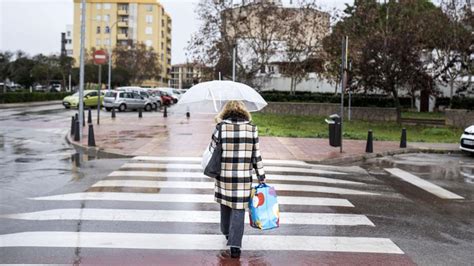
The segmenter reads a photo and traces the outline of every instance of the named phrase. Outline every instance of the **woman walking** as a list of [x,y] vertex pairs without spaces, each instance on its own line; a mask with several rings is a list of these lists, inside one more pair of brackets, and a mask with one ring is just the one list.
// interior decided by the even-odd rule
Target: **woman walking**
[[265,177],[262,160],[260,153],[259,146],[258,131],[256,126],[250,123],[251,119],[251,115],[247,110],[244,103],[240,101],[228,101],[222,111],[216,118],[218,123],[212,137],[211,147],[215,147],[218,141],[219,129],[221,130],[222,151],[221,168],[221,174],[215,180],[215,202],[220,203],[221,217],[221,231],[225,236],[228,241],[226,245],[230,247],[230,254],[232,258],[236,258],[240,257],[242,241],[244,231],[245,209],[248,208],[248,203],[250,199],[252,180],[252,170],[255,169],[258,180],[261,184],[265,181]]

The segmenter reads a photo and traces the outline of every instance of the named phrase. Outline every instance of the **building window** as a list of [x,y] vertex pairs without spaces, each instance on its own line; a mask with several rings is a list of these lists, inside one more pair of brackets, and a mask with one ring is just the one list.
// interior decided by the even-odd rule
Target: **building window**
[[104,40],[104,44],[108,46],[110,45],[110,40],[111,39],[107,38]]
[[110,8],[111,10],[111,4],[109,3],[104,3],[103,5],[103,9],[109,10]]
[[162,27],[165,27],[165,21],[166,20],[162,19]]
[[161,60],[164,61],[164,55],[165,54],[161,53]]
[[164,35],[164,31],[161,31],[161,37],[164,38],[165,36]]
[[145,34],[150,35],[151,35],[153,31],[152,28],[153,27],[146,27],[145,32]]
[[70,37],[71,35],[71,31],[67,31],[67,36]]
[[101,16],[99,15],[97,15],[96,19],[97,21],[101,21]]
[[164,44],[165,43],[161,42],[161,47],[162,51],[164,48]]
[[101,33],[101,28],[102,27],[98,26],[97,27],[96,33],[99,34]]
[[146,15],[146,21],[149,25],[150,24],[153,22],[153,16],[151,15]]
[[146,40],[145,45],[146,43],[147,48],[148,47],[152,46],[152,40]]
[[103,19],[105,22],[109,22],[110,20],[110,15],[106,14],[108,15],[104,15]]
[[96,5],[96,9],[99,10],[101,9],[102,5],[103,4],[97,3]]
[[146,6],[146,10],[149,12],[153,11],[153,5],[149,5],[151,4],[147,5]]
[[100,46],[101,44],[101,40],[100,39],[96,39],[96,46]]

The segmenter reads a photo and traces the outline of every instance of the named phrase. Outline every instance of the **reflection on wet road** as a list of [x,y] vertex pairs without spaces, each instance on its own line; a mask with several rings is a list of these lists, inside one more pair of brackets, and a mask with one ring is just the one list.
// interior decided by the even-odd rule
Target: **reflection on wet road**
[[65,111],[58,106],[49,106],[27,109],[4,109],[0,114],[0,180],[2,192],[0,196],[0,213],[15,210],[24,198],[42,194],[64,186],[71,179],[77,177],[77,170],[71,163],[71,155],[75,152],[65,140],[65,135],[68,130],[68,119],[73,111]]

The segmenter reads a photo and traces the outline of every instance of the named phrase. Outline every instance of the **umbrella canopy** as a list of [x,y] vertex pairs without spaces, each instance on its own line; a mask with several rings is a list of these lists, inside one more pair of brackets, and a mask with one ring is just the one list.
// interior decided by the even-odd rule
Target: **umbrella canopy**
[[185,93],[182,96],[178,103],[177,107],[181,109],[188,109],[192,112],[203,113],[216,113],[220,111],[227,101],[234,100],[239,100],[245,103],[248,111],[253,112],[263,109],[267,104],[260,94],[247,85],[241,83],[230,81],[210,81],[201,83],[200,83],[192,87]]

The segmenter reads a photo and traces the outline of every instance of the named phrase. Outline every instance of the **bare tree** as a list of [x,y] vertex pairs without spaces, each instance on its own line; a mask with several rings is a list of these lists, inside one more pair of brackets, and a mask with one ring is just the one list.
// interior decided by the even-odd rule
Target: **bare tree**
[[113,53],[115,58],[114,59],[116,65],[122,68],[127,71],[130,77],[130,82],[135,85],[141,85],[145,81],[151,79],[159,79],[161,71],[160,67],[158,63],[158,56],[156,52],[151,47],[147,49],[146,44],[140,43],[131,48],[120,46],[118,46],[115,48]]

